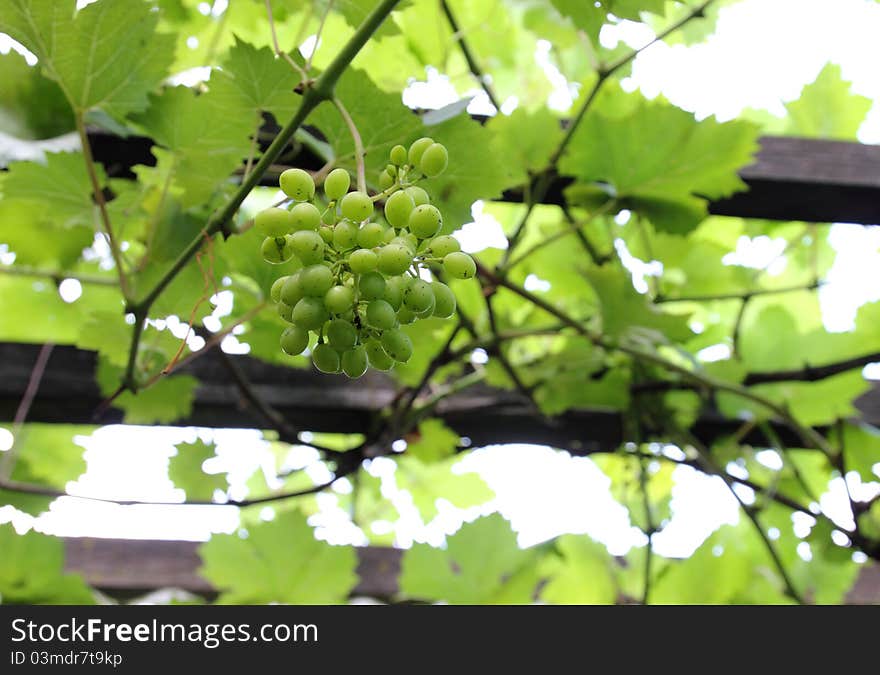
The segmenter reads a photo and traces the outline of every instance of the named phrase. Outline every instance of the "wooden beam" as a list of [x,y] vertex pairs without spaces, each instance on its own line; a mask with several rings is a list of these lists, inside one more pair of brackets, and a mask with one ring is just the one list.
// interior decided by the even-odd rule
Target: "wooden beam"
[[[210,598],[216,597],[216,590],[197,573],[201,563],[198,553],[199,542],[182,541],[132,540],[85,538],[64,538],[66,554],[65,571],[81,574],[90,585],[111,596],[129,598],[162,588],[177,588]],[[359,582],[351,595],[393,600],[397,593],[403,550],[385,547],[357,547]],[[880,604],[880,565],[866,565],[846,598],[848,604]]]
[[[708,210],[715,215],[788,221],[857,223],[872,225],[880,224],[880,146],[806,138],[765,136],[760,139],[761,148],[754,163],[741,169],[740,176],[750,189],[711,203]],[[110,176],[134,178],[131,168],[137,164],[154,165],[156,160],[151,153],[152,141],[148,138],[133,136],[121,138],[100,130],[92,130],[89,135],[96,159],[104,164]],[[305,148],[293,146],[290,153],[301,168],[318,170],[324,162]],[[545,203],[563,204],[563,189],[572,181],[562,176],[549,188]],[[277,186],[278,174],[287,165],[280,165],[263,177],[261,184]],[[501,198],[506,201],[522,202],[522,190],[510,189]],[[263,128],[262,141],[266,146],[271,141],[273,126]]]
[[[443,400],[437,407],[438,416],[474,446],[508,443],[530,443],[558,447],[580,456],[616,450],[625,439],[622,414],[606,410],[574,410],[550,419],[535,413],[530,404],[516,393],[478,385]],[[343,376],[322,375],[315,371],[274,366],[244,355],[233,358],[252,384],[255,391],[296,427],[306,430],[343,433],[368,433],[376,416],[394,397],[397,389],[392,379],[376,371],[353,383]],[[97,419],[94,414],[104,399],[94,380],[96,353],[60,345],[54,349],[27,418],[33,422],[80,424],[105,424],[122,422],[122,412],[112,408]],[[223,428],[260,428],[262,420],[250,410],[216,352],[195,360],[183,370],[199,379],[192,411],[176,424]],[[12,420],[28,380],[40,345],[0,342],[0,420]],[[707,411],[691,430],[706,443],[736,432],[742,423]],[[865,421],[880,423],[880,389],[860,401]],[[784,443],[797,446],[798,440],[787,427],[775,427]],[[768,442],[756,428],[743,441],[757,445]],[[583,386],[590,386],[586,375]]]

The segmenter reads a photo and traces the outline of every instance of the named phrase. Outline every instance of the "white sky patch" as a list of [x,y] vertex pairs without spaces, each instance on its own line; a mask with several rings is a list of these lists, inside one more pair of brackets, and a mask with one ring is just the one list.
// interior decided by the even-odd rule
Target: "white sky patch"
[[465,224],[452,235],[460,242],[463,251],[470,253],[477,253],[488,248],[507,249],[507,240],[500,222],[492,215],[484,211],[484,202],[479,200],[472,205],[471,212],[473,222]]

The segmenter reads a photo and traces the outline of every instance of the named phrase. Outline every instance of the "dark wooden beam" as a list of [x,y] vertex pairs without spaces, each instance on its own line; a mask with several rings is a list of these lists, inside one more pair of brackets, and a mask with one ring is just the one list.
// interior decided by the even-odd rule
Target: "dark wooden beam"
[[[788,221],[793,220],[809,222],[844,222],[874,225],[880,223],[880,146],[826,140],[765,136],[760,139],[761,148],[753,164],[742,169],[740,176],[750,189],[727,198],[709,203],[710,212],[717,215]],[[148,138],[134,136],[122,138],[94,129],[89,135],[96,159],[103,163],[111,176],[133,178],[132,167],[138,164],[154,165],[156,160],[151,153],[152,141]],[[286,160],[304,168],[318,170],[324,162],[304,147],[293,145],[286,154]],[[563,204],[563,191],[571,180],[561,176],[549,189],[545,203]],[[262,184],[277,186],[278,171],[288,165],[283,164],[263,177]],[[505,192],[502,200],[522,202],[522,190],[512,189]],[[265,146],[271,141],[274,125],[266,125],[261,135],[261,141]]]
[[[575,455],[614,451],[625,439],[621,414],[606,410],[574,410],[550,419],[537,414],[519,394],[478,385],[445,399],[437,407],[438,416],[474,446],[508,443],[533,443],[565,449]],[[277,367],[247,356],[231,357],[264,400],[279,411],[291,425],[307,430],[343,433],[365,433],[371,430],[376,414],[394,398],[397,387],[391,378],[373,371],[354,384],[343,376],[326,376],[315,371]],[[121,411],[111,408],[98,418],[94,416],[103,399],[94,379],[96,353],[59,345],[54,349],[27,418],[33,422],[80,424],[102,424],[122,422]],[[211,352],[183,369],[200,380],[191,413],[175,423],[218,428],[252,428],[261,426],[261,419],[249,408],[218,354]],[[12,420],[28,380],[40,345],[0,342],[0,420]],[[737,431],[742,422],[706,412],[692,429],[706,443]],[[877,391],[860,402],[866,422],[880,423],[880,408]],[[777,426],[776,430],[784,442],[797,446],[797,439],[787,427]],[[768,442],[757,429],[743,440],[758,445]],[[591,385],[585,373],[584,387]]]
[[[183,541],[136,540],[84,538],[65,538],[65,571],[81,574],[87,583],[112,597],[129,598],[162,588],[177,588],[210,598],[216,597],[216,590],[196,572],[201,564],[198,554],[199,542]],[[384,547],[358,547],[358,573],[359,581],[351,595],[393,600],[397,593],[402,550]],[[846,598],[848,604],[880,604],[880,565],[869,565],[864,568]]]

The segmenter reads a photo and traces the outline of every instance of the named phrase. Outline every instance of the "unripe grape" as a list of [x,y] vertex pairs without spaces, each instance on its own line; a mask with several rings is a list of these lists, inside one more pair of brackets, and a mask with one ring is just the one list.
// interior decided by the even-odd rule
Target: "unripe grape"
[[476,266],[474,261],[467,253],[459,252],[453,252],[446,255],[443,259],[443,267],[447,274],[454,278],[461,279],[469,279],[475,276],[476,270]]
[[443,235],[432,239],[427,250],[434,256],[439,258],[443,258],[450,253],[457,252],[461,250],[460,244],[457,239],[449,235]]
[[400,309],[403,299],[403,295],[408,283],[406,276],[393,276],[386,280],[385,288],[382,299],[389,303],[395,310]]
[[342,354],[341,361],[342,371],[350,378],[355,379],[359,378],[366,372],[368,365],[368,358],[366,350],[364,346],[358,345]]
[[290,232],[294,229],[294,222],[292,214],[285,209],[276,207],[271,207],[258,212],[254,220],[254,227],[263,237],[282,237]]
[[354,223],[348,220],[343,220],[334,226],[333,235],[333,243],[336,249],[341,251],[352,248],[356,242],[358,231],[358,226]]
[[329,343],[336,351],[342,352],[352,348],[357,342],[357,331],[352,324],[342,319],[333,319],[328,323],[326,331],[326,336]]
[[383,234],[381,243],[388,244],[392,242],[397,236],[395,229],[392,227],[388,227],[383,230]]
[[322,226],[318,231],[319,235],[326,244],[332,244],[333,240],[334,228],[333,226]]
[[366,318],[368,325],[380,330],[384,330],[394,328],[397,322],[396,313],[389,303],[381,299],[377,299],[372,301],[367,305]]
[[414,313],[417,319],[426,319],[432,317],[434,312],[435,304],[435,298],[431,295],[429,305],[423,310],[415,312]]
[[331,270],[326,265],[316,264],[302,269],[299,274],[299,285],[304,295],[308,297],[318,297],[323,298],[326,293],[334,285],[334,276]]
[[280,293],[280,300],[292,307],[305,295],[301,285],[301,270],[287,277],[285,283],[282,285]]
[[340,202],[342,215],[350,220],[358,223],[367,219],[372,215],[374,209],[372,201],[368,195],[362,192],[355,191],[345,195]]
[[354,302],[354,291],[346,286],[338,285],[330,288],[326,293],[324,297],[324,303],[327,310],[332,314],[342,314],[351,309]]
[[426,149],[435,143],[432,138],[424,137],[413,142],[410,147],[408,153],[408,163],[414,167],[418,167],[422,156]]
[[368,358],[370,366],[380,371],[388,371],[393,367],[394,361],[387,354],[379,341],[375,340],[368,340],[364,345]]
[[389,164],[385,167],[384,171],[388,173],[391,177],[396,178],[398,174],[397,167],[393,164]]
[[433,299],[433,292],[430,284],[422,279],[412,279],[404,292],[403,299],[404,305],[415,313],[419,313],[424,311],[432,305]]
[[321,223],[321,213],[314,205],[308,202],[303,202],[295,205],[289,213],[292,218],[292,229],[297,231],[304,230],[318,230]]
[[394,177],[390,175],[387,171],[383,170],[380,174],[379,179],[379,186],[382,191],[384,191],[392,187],[395,181]]
[[456,300],[455,296],[449,287],[444,283],[437,281],[431,281],[431,287],[434,293],[435,303],[432,315],[441,318],[448,318],[452,316],[456,309]]
[[301,354],[308,346],[309,336],[308,331],[298,326],[289,326],[281,333],[280,343],[282,350],[289,355],[294,356]]
[[439,143],[434,143],[424,150],[419,162],[419,168],[426,176],[431,177],[439,175],[446,169],[448,162],[448,153],[446,147]]
[[336,168],[331,171],[324,180],[324,191],[328,199],[336,201],[342,198],[349,190],[351,180],[350,175],[347,170],[340,168]]
[[295,250],[290,239],[291,234],[281,237],[269,237],[265,238],[261,246],[261,252],[264,260],[272,264],[278,264],[285,263],[293,257]]
[[274,302],[278,303],[281,299],[281,289],[286,280],[290,277],[287,275],[278,278],[272,285],[270,289],[270,299]]
[[322,224],[332,226],[338,221],[335,205],[327,208],[323,213],[321,219]]
[[422,188],[418,186],[410,186],[405,188],[405,192],[412,198],[415,205],[418,206],[430,203],[430,199],[428,193]]
[[331,374],[339,372],[341,366],[340,357],[337,351],[327,344],[317,344],[312,353],[312,359],[315,366],[320,372]]
[[361,275],[358,285],[359,292],[362,299],[369,300],[373,300],[382,297],[386,283],[384,278],[379,272],[369,272]]
[[293,251],[299,259],[305,265],[311,265],[323,261],[325,245],[323,239],[317,232],[304,230],[296,232],[289,236]]
[[361,274],[375,270],[378,263],[377,255],[372,251],[368,249],[357,249],[350,254],[348,260],[349,265],[352,271],[357,274]]
[[303,297],[293,308],[292,316],[293,322],[305,329],[310,330],[318,330],[329,317],[323,303],[323,299],[314,297]]
[[382,225],[376,222],[367,222],[362,225],[358,232],[356,241],[359,246],[366,249],[372,248],[378,246],[382,241],[385,229]]
[[392,163],[398,166],[403,166],[407,161],[407,149],[402,145],[395,145],[390,152],[390,159]]
[[404,363],[408,361],[411,357],[413,352],[413,346],[411,340],[407,334],[398,329],[393,329],[382,332],[381,343],[383,348],[388,355],[396,361]]
[[277,312],[280,318],[289,323],[293,321],[292,317],[292,313],[293,307],[283,302],[279,302],[276,306]]
[[399,191],[392,194],[386,201],[384,209],[384,215],[389,224],[396,228],[402,228],[407,226],[411,213],[415,207],[413,200],[405,191]]
[[435,236],[442,226],[442,217],[440,212],[435,206],[428,204],[424,204],[414,208],[411,213],[408,222],[408,226],[411,232],[420,239],[427,239]]
[[410,251],[411,255],[415,255],[417,248],[417,239],[409,234],[404,235],[399,235],[395,237],[388,243],[394,245],[401,246]]
[[412,263],[412,254],[408,249],[402,246],[394,244],[389,244],[379,249],[378,254],[378,269],[382,272],[389,275],[398,275],[403,273],[409,268]]
[[279,178],[279,183],[282,190],[286,195],[297,201],[307,201],[312,199],[315,193],[315,186],[314,181],[309,173],[299,168],[292,168],[284,171]]
[[404,305],[401,305],[397,313],[399,323],[406,325],[411,324],[418,318],[415,313]]

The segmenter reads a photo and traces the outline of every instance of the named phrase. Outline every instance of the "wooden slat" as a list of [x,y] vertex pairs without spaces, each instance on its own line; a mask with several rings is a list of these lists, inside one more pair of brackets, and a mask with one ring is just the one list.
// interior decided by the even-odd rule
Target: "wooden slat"
[[[88,583],[111,596],[129,597],[161,588],[176,588],[213,598],[217,593],[209,583],[196,573],[201,563],[197,551],[199,543],[186,541],[153,541],[83,538],[65,538],[66,571],[81,574]],[[353,596],[365,596],[392,600],[397,593],[402,550],[384,547],[362,547],[356,549],[359,561],[357,572],[359,581],[353,592]],[[880,604],[880,565],[865,566],[846,598],[848,604]]]

